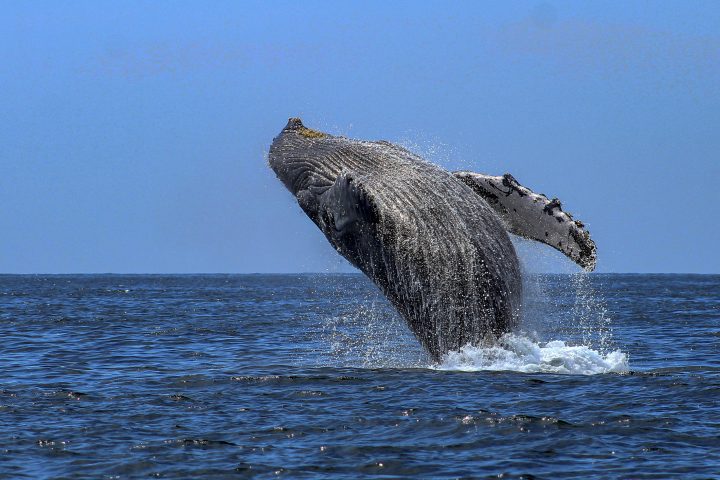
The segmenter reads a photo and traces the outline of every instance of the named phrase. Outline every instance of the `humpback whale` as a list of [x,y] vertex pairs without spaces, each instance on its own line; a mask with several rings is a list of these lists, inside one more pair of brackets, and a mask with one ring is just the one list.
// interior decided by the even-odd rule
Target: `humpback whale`
[[535,193],[523,186],[512,175],[493,176],[470,172],[449,172],[402,147],[386,141],[365,141],[330,135],[305,127],[299,118],[291,118],[270,147],[268,159],[270,167],[296,199],[300,207],[322,232],[338,252],[373,281],[398,311],[423,346],[436,362],[445,354],[469,344],[479,344],[500,336],[516,327],[520,315],[522,288],[520,265],[508,232],[553,246],[588,271],[595,268],[596,248],[583,224],[564,211],[559,200]]

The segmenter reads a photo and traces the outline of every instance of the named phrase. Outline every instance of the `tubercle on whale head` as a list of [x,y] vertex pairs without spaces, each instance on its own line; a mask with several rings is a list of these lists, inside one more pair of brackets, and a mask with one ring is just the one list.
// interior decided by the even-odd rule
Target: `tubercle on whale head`
[[295,131],[306,138],[321,138],[329,136],[322,132],[318,131],[305,127],[300,118],[296,117],[290,117],[288,122],[283,131],[289,130],[291,131]]

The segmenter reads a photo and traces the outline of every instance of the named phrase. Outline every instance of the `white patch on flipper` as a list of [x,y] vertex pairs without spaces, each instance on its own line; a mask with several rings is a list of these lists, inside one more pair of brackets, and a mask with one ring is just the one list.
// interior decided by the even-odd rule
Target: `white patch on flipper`
[[501,176],[492,176],[463,171],[452,173],[459,179],[469,186],[489,204],[506,223],[511,233],[547,244],[562,252],[586,270],[592,271],[596,264],[596,246],[581,221],[573,220],[572,215],[563,211],[559,200],[554,197],[551,201],[544,195],[535,193],[520,184],[509,174]]

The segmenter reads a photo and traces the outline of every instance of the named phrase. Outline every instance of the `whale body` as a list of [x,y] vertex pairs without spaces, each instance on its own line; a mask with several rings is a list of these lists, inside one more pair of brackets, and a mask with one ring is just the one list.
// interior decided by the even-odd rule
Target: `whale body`
[[450,172],[401,147],[385,141],[364,141],[329,135],[305,127],[299,118],[291,118],[269,148],[269,165],[296,199],[300,207],[318,227],[337,251],[372,280],[395,307],[424,347],[435,360],[468,344],[481,344],[514,329],[520,317],[522,286],[519,262],[508,232],[550,244],[590,271],[595,266],[595,246],[582,224],[563,211],[559,201],[536,194],[521,185],[509,174],[495,177],[471,172]]

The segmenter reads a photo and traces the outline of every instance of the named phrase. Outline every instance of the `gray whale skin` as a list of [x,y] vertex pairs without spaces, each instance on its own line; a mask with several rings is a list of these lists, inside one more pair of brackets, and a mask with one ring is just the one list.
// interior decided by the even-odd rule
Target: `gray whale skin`
[[560,202],[535,193],[519,184],[511,175],[492,176],[471,172],[449,172],[401,147],[385,141],[360,141],[327,134],[306,128],[298,118],[291,118],[269,148],[269,165],[295,198],[302,209],[324,234],[335,249],[374,282],[394,306],[435,361],[450,351],[456,351],[468,344],[483,344],[516,327],[520,315],[522,288],[519,262],[508,232],[548,244],[563,252],[588,271],[595,267],[595,245],[581,223],[562,210]]

